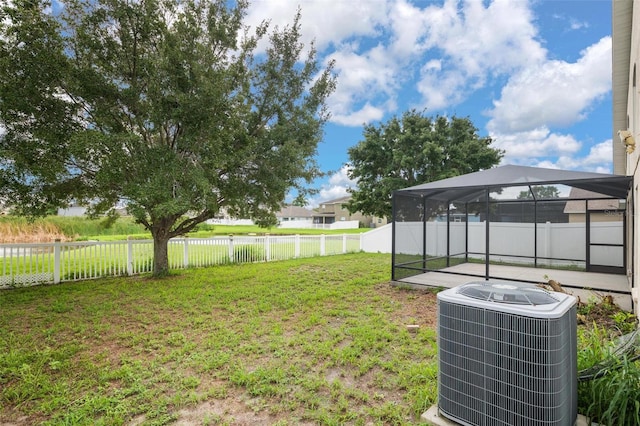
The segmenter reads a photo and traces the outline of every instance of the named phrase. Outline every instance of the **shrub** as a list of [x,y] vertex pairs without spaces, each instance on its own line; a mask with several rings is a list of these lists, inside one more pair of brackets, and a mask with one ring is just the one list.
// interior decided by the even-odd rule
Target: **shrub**
[[594,422],[607,425],[634,426],[640,425],[640,363],[625,356],[614,364],[604,376],[593,380],[579,383],[578,390],[579,411],[588,417]]

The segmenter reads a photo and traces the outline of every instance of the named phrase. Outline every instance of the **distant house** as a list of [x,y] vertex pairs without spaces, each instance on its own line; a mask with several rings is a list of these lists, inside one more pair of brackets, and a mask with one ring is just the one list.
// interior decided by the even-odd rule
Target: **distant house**
[[[381,226],[387,223],[386,219],[369,216],[358,213],[350,214],[344,206],[350,199],[350,197],[343,197],[336,199],[324,202],[317,208],[312,210],[307,208],[287,204],[283,205],[279,211],[275,213],[278,223],[278,228],[314,228],[337,229],[356,228],[360,226],[373,228]],[[208,220],[207,223],[214,224],[245,224],[246,220],[232,219],[225,214],[221,213],[221,216],[215,219]]]
[[276,215],[280,227],[292,227],[301,228],[310,227],[313,223],[313,212],[307,208],[291,205],[284,205]]
[[329,225],[337,222],[346,221],[357,221],[364,227],[375,228],[387,224],[386,218],[382,218],[365,215],[359,212],[351,214],[345,206],[352,197],[347,196],[336,199],[323,202],[321,204],[318,208],[314,209],[313,219],[313,223],[317,225]]
[[[531,203],[520,202],[520,203],[507,202],[503,203],[496,203],[493,207],[490,219],[493,222],[505,222],[518,223],[522,222],[531,223],[537,222],[538,223],[550,222],[555,223],[567,223],[569,220],[567,212],[565,210],[565,203],[562,201],[552,201],[538,202],[535,213]],[[481,221],[484,221],[486,214],[480,213]]]
[[72,217],[76,217],[85,216],[87,210],[87,206],[74,203],[66,208],[59,208],[57,212],[58,217],[59,216]]
[[597,199],[606,197],[601,194],[578,188],[572,188],[570,194],[569,198],[576,199],[568,201],[565,206],[564,213],[568,214],[570,223],[582,223],[586,222],[587,205],[589,212],[591,222],[614,222],[623,220],[623,212],[625,208],[625,204],[622,200],[608,199]]
[[[65,208],[60,208],[56,211],[58,216],[73,217],[85,217],[88,209],[87,205],[83,205],[75,203],[72,203],[69,207]],[[125,206],[117,206],[113,208],[117,214],[121,216],[130,216]]]

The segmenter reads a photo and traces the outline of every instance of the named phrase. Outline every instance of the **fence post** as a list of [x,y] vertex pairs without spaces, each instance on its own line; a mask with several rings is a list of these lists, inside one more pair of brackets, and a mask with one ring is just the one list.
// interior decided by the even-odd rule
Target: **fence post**
[[320,243],[320,255],[323,256],[326,254],[326,238],[325,234],[321,234]]
[[185,269],[189,266],[189,257],[188,240],[188,236],[185,235],[183,239],[184,244],[183,253],[183,265]]
[[343,238],[342,251],[343,254],[347,253],[347,235],[345,234],[343,234]]
[[129,276],[133,275],[134,270],[133,265],[133,245],[132,238],[131,236],[127,236],[127,273]]
[[232,263],[235,261],[234,256],[234,252],[233,235],[229,235],[228,253],[229,257],[230,263]]
[[294,246],[294,258],[299,258],[300,256],[300,235],[298,234],[295,235]]
[[[553,257],[551,240],[551,223],[552,222],[548,221],[545,224],[545,235],[544,256],[550,258],[552,258]],[[551,265],[551,261],[547,259],[546,258],[544,263],[547,265]]]
[[268,233],[265,237],[264,241],[265,247],[265,261],[270,261],[270,236]]
[[53,279],[55,285],[61,282],[61,239],[54,239],[54,275]]

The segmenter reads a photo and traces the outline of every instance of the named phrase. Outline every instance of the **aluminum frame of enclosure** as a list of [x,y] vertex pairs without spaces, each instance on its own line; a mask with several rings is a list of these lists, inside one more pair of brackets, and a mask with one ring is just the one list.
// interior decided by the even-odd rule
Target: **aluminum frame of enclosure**
[[[492,256],[507,256],[517,259],[518,255],[491,252],[491,227],[492,207],[498,204],[521,203],[523,211],[533,209],[527,212],[533,219],[533,256],[519,256],[533,259],[533,266],[538,268],[539,262],[572,261],[577,259],[548,257],[540,255],[538,245],[538,235],[540,224],[541,208],[554,203],[565,203],[569,201],[584,201],[585,229],[585,269],[590,272],[628,273],[627,267],[633,263],[628,261],[628,241],[634,241],[628,235],[628,220],[632,217],[626,210],[632,208],[631,195],[633,176],[625,176],[508,165],[394,191],[392,199],[392,281],[436,270],[446,273],[443,269],[455,262],[468,262],[470,255],[484,255],[484,279],[499,278],[491,275],[490,261]],[[611,214],[621,214],[623,222],[622,241],[613,243],[591,243],[590,224],[590,215],[600,210],[590,208],[590,202],[599,200],[626,200],[626,209],[609,210]],[[446,220],[446,255],[435,258],[427,255],[427,243],[435,237],[427,232],[427,222],[438,209],[442,221]],[[420,254],[408,256],[401,252],[402,248],[398,246],[398,228],[403,222],[422,223],[421,235],[410,234],[417,239],[416,246],[421,246]],[[469,220],[469,205],[477,206],[476,215],[484,216],[484,253],[470,251]],[[533,187],[561,185],[601,195],[579,198],[538,198]],[[593,247],[609,247],[622,250],[622,265],[615,267],[592,265],[590,253]],[[517,187],[528,187],[532,197],[524,200],[493,200],[490,196],[493,192]],[[464,241],[452,241],[452,208],[453,204],[464,205],[464,214],[457,213],[456,220],[464,221]],[[428,263],[434,263],[435,259],[440,259],[440,267],[430,268]]]

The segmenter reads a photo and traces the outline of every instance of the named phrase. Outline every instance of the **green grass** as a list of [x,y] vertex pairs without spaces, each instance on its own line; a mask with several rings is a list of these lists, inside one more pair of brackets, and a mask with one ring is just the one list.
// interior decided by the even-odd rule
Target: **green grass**
[[[106,219],[89,219],[85,217],[74,217],[49,216],[36,219],[36,223],[53,225],[69,238],[79,241],[95,240],[100,241],[113,241],[124,240],[128,238],[139,239],[152,239],[151,234],[142,225],[138,224],[130,217],[121,217],[111,224]],[[256,225],[213,225],[201,223],[187,236],[195,238],[205,238],[214,236],[241,235],[253,234],[258,235],[316,235],[355,234],[369,231],[369,228],[346,229],[340,230],[262,228]],[[26,229],[28,222],[28,218],[13,216],[2,216],[0,220],[0,224],[12,225],[18,228],[22,227]]]
[[[234,235],[238,236],[245,235],[255,235],[259,236],[270,235],[318,235],[357,234],[369,231],[372,229],[364,228],[332,230],[313,229],[307,228],[303,229],[273,228],[261,228],[256,225],[210,225],[202,224],[194,231],[187,235],[192,238],[205,238],[217,236],[223,236]],[[142,232],[127,234],[92,234],[82,238],[85,240],[108,241],[115,241],[129,238],[138,239],[151,239],[150,232]]]
[[389,287],[390,255],[358,253],[354,254],[269,263],[242,264],[187,270],[160,280],[144,277],[105,279],[0,292],[0,423],[17,422],[51,424],[168,424],[189,419],[197,424],[231,424],[235,422],[274,424],[418,424],[420,414],[435,402],[437,369],[435,330],[432,323],[410,334],[404,326],[435,317],[435,295]]
[[[146,276],[106,279],[0,291],[0,423],[59,425],[170,424],[177,421],[204,424],[260,423],[267,424],[419,424],[419,415],[437,400],[437,363],[434,294],[388,286],[390,255],[358,253],[269,263],[251,263],[181,271],[159,281]],[[640,408],[640,364],[622,359],[608,376],[579,384],[579,412],[607,424],[637,425]],[[579,370],[592,366],[608,355],[611,335],[602,328],[579,327]],[[617,328],[630,322],[614,311],[610,315]],[[416,334],[407,331],[408,324],[421,324]],[[580,313],[588,314],[594,307],[586,304]],[[262,257],[258,249],[249,254]]]

